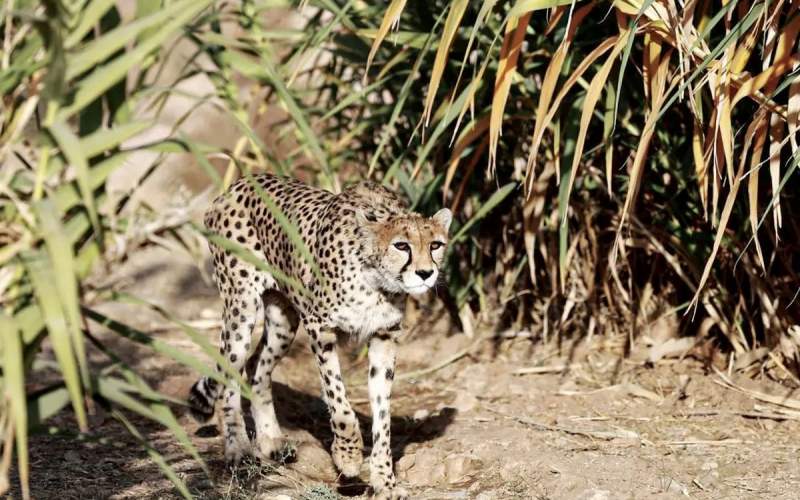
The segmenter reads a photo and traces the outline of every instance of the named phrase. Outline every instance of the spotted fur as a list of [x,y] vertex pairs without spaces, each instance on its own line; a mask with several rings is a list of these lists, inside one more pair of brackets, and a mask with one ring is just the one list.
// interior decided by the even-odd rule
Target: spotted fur
[[[221,352],[235,370],[243,371],[250,348],[252,334],[260,314],[265,318],[265,332],[256,354],[258,360],[252,382],[253,393],[252,406],[256,435],[252,450],[243,422],[240,393],[234,379],[223,386],[212,379],[202,378],[192,387],[189,400],[194,415],[203,420],[213,416],[215,402],[222,392],[225,459],[236,464],[246,453],[267,459],[284,446],[284,437],[278,425],[272,400],[271,377],[274,367],[289,348],[300,322],[310,337],[319,370],[323,397],[329,409],[334,439],[331,450],[335,465],[345,476],[358,476],[362,461],[362,439],[357,418],[347,399],[335,346],[338,332],[347,333],[368,344],[369,370],[368,385],[372,415],[373,446],[370,458],[370,484],[377,498],[405,498],[404,490],[396,486],[392,465],[390,439],[390,397],[395,364],[395,343],[401,332],[401,320],[405,295],[425,293],[436,284],[444,255],[451,215],[446,208],[429,218],[410,212],[402,199],[377,183],[361,182],[336,195],[289,179],[265,175],[237,181],[227,193],[216,199],[206,215],[205,224],[213,232],[250,250],[267,264],[303,286],[295,288],[212,243],[215,279],[224,304]],[[294,245],[284,221],[288,220],[297,229],[312,260]]]

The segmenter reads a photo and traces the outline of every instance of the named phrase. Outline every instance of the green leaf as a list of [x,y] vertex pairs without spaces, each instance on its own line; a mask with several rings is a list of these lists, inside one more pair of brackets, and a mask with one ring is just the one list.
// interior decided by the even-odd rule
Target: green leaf
[[67,57],[67,68],[66,77],[69,81],[84,72],[104,62],[115,53],[137,38],[140,33],[163,24],[179,13],[185,6],[178,2],[170,4],[153,14],[123,25],[110,31],[86,44],[78,52]]
[[65,48],[69,49],[78,44],[111,8],[115,6],[117,0],[94,0],[84,8],[79,19],[78,25],[69,33],[64,42]]
[[53,266],[47,257],[40,252],[28,252],[22,256],[33,286],[34,293],[43,316],[54,353],[61,369],[64,380],[69,393],[79,426],[82,431],[86,431],[88,427],[83,401],[81,382],[74,354],[66,316],[57,294],[53,293],[52,278],[54,274]]
[[265,262],[250,250],[235,242],[221,236],[197,225],[193,224],[193,227],[202,234],[212,243],[222,248],[231,252],[239,258],[251,264],[260,270],[271,274],[273,278],[291,288],[306,296],[311,296],[311,292],[298,280],[286,274],[277,268],[270,265]]
[[153,51],[160,48],[164,42],[207,6],[211,0],[180,0],[171,4],[170,12],[174,13],[170,20],[146,39],[138,43],[133,49],[105,64],[96,68],[86,77],[82,79],[71,103],[59,111],[56,116],[56,121],[64,121],[72,116],[127,75],[129,70],[138,65],[143,69],[150,64],[144,64],[145,59]]
[[81,374],[84,386],[88,386],[89,375],[83,339],[80,329],[81,323],[79,308],[78,288],[71,245],[66,236],[56,209],[49,198],[38,202],[33,206],[41,226],[41,234],[44,240],[53,268],[54,273],[51,277],[56,289],[58,299],[61,303],[65,321],[72,340],[72,344]]
[[[0,314],[0,337],[3,341],[2,387],[10,407],[10,415],[15,433],[19,475],[23,498],[30,498],[29,485],[29,463],[27,433],[28,426],[25,390],[24,359],[20,333],[14,319],[4,314]],[[11,446],[11,442],[4,445]]]
[[477,211],[473,217],[469,221],[463,225],[452,239],[452,243],[456,243],[466,236],[467,233],[471,227],[485,217],[517,188],[517,182],[510,182],[502,187],[494,193],[490,197]]
[[[83,310],[87,317],[115,333],[127,339],[150,348],[158,353],[195,370],[201,374],[225,384],[225,380],[217,371],[207,363],[199,359],[194,355],[177,348],[166,342],[153,337],[132,327],[122,323],[88,307],[84,307]],[[210,344],[206,342],[203,351],[217,352],[215,348]]]
[[81,138],[80,141],[81,150],[86,158],[91,158],[98,154],[105,152],[117,147],[125,141],[145,130],[154,124],[150,121],[137,121],[111,128],[103,128]]
[[69,392],[63,384],[59,384],[46,388],[28,396],[27,401],[28,424],[31,429],[38,427],[44,424],[46,420],[55,415],[71,402]]
[[[210,343],[205,335],[157,305],[128,293],[115,293],[114,299],[148,307],[159,314],[168,321],[174,324],[190,337],[191,340],[224,371],[239,384],[242,395],[247,398],[251,398],[251,390],[248,383],[244,378],[241,373],[233,369],[226,357],[220,354],[219,349]],[[218,376],[211,377],[219,380]]]
[[124,425],[130,434],[134,436],[145,449],[150,457],[159,467],[165,475],[176,487],[184,498],[190,500],[193,498],[185,484],[177,475],[161,454],[144,438],[138,430],[122,413],[117,410],[112,410],[112,415]]
[[89,168],[85,157],[82,151],[80,142],[76,136],[65,122],[59,121],[50,125],[49,130],[51,134],[66,158],[75,169],[76,174],[84,205],[88,211],[91,224],[95,232],[95,238],[100,246],[103,247],[103,234],[95,204],[93,193],[89,179]]
[[234,50],[227,50],[220,54],[220,59],[245,75],[267,81],[273,88],[277,96],[297,126],[299,139],[309,150],[316,162],[323,170],[329,182],[333,181],[327,157],[317,137],[316,133],[310,125],[305,113],[284,83],[277,70],[267,58],[262,58],[256,61]]

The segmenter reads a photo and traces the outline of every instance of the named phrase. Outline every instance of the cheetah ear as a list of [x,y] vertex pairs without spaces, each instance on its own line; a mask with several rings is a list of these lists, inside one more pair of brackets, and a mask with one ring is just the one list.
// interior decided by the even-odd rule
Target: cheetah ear
[[440,225],[444,230],[446,234],[449,230],[449,227],[452,221],[452,213],[448,208],[443,208],[434,214],[431,219]]

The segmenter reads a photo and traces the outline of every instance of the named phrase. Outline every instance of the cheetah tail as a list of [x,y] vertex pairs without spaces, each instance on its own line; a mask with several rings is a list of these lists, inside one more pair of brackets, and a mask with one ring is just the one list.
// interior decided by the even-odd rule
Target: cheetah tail
[[202,377],[192,386],[189,394],[188,401],[190,412],[194,419],[201,423],[207,422],[214,414],[215,403],[220,394],[221,384],[214,380],[207,377]]

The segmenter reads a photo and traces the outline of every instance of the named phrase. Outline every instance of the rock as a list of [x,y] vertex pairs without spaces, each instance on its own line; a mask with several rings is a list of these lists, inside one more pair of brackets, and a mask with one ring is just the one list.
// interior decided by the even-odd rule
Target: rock
[[654,344],[650,349],[648,355],[648,362],[655,363],[663,358],[676,357],[681,356],[693,347],[696,341],[695,337],[685,337],[681,338],[672,338],[662,343]]
[[453,407],[457,409],[459,413],[465,413],[477,407],[479,403],[477,398],[473,395],[467,392],[460,392],[453,403]]
[[688,490],[686,486],[679,482],[675,480],[670,478],[668,480],[668,484],[666,490],[667,492],[679,494],[686,496],[688,496]]
[[424,409],[419,409],[414,413],[413,418],[415,420],[420,421],[425,420],[430,416],[430,412],[428,410]]
[[443,482],[446,476],[446,468],[441,455],[430,449],[418,451],[415,456],[413,466],[404,472],[405,479],[411,486],[431,486]]
[[335,481],[338,474],[333,464],[330,454],[315,443],[306,442],[296,443],[297,459],[295,463],[291,464],[291,468],[304,475],[322,481]]
[[448,456],[445,460],[445,477],[448,483],[452,484],[462,481],[473,472],[477,470],[481,463],[480,461],[468,455],[462,454]]
[[398,473],[406,471],[413,467],[416,461],[416,456],[413,454],[406,454],[397,461],[395,468]]

